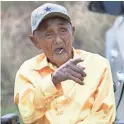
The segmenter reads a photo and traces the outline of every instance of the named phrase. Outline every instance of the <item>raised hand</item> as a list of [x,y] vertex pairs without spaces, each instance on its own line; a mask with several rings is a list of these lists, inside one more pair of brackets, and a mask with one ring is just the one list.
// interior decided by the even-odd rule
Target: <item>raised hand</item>
[[78,63],[84,61],[80,58],[74,58],[76,59],[71,59],[69,60],[64,64],[57,69],[52,75],[52,80],[55,85],[58,83],[60,83],[62,81],[69,80],[67,79],[71,80],[76,81],[74,82],[81,84],[81,85],[85,84],[83,82],[84,78],[86,75],[86,73],[84,71],[85,68],[80,66],[81,65],[77,65]]

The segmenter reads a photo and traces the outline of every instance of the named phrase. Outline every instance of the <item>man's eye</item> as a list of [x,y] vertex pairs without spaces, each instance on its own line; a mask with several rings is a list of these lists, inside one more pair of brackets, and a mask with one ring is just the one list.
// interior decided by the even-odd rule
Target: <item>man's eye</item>
[[61,28],[61,32],[66,32],[68,30],[65,28]]
[[46,37],[50,38],[52,35],[52,33],[46,33]]

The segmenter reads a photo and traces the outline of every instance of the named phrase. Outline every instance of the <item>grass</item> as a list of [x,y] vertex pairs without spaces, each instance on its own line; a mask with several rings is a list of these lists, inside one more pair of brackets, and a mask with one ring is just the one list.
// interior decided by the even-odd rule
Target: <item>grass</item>
[[16,106],[12,106],[11,104],[11,107],[1,108],[1,114],[2,116],[9,113],[14,113],[18,114],[19,113],[17,107]]

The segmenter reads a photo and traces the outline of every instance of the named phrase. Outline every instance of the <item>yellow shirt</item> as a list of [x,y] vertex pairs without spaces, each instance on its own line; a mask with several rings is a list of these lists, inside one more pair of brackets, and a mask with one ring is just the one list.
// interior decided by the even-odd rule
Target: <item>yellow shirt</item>
[[50,63],[48,63],[45,55],[41,54],[27,61],[22,65],[17,73],[15,83],[14,96],[14,100],[17,105],[18,103],[19,110],[23,120],[25,124],[31,124],[29,123],[38,124],[112,124],[115,119],[115,103],[112,78],[109,64],[107,60],[97,54],[90,53],[82,50],[74,50],[74,58],[79,57],[85,60],[79,64],[87,69],[84,69],[87,75],[84,79],[84,85],[78,84],[71,80],[67,80],[60,83],[55,87],[51,79],[51,73],[58,69]]

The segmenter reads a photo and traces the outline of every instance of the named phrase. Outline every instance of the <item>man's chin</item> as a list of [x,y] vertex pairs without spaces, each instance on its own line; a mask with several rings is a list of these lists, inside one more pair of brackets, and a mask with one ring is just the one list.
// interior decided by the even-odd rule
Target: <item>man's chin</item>
[[55,62],[57,66],[61,66],[63,64],[67,61],[68,61],[69,58],[68,55],[64,54],[66,55],[62,55],[58,56],[60,55],[55,55],[53,56],[54,62],[54,64]]

